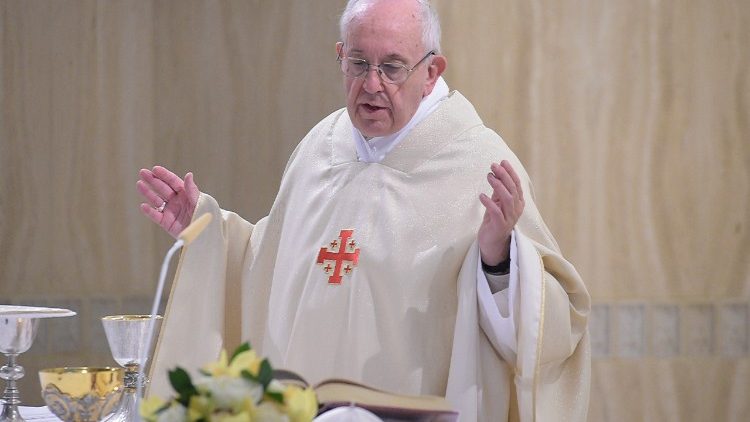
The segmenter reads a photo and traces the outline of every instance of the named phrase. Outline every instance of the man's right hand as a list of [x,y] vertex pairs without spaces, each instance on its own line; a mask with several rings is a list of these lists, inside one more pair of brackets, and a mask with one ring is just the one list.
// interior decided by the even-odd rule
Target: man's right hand
[[137,183],[137,188],[146,201],[140,205],[141,211],[150,219],[156,223],[175,238],[190,224],[199,198],[200,192],[197,186],[194,182],[192,173],[187,173],[184,180],[166,168],[156,165],[152,170],[141,169],[139,173],[140,179]]

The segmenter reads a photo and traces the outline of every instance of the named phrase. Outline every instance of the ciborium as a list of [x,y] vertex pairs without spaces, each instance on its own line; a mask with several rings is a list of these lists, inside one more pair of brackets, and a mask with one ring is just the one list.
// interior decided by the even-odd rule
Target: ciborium
[[35,339],[40,318],[72,316],[76,313],[66,309],[5,305],[0,305],[0,352],[8,358],[8,363],[0,368],[0,376],[5,382],[6,387],[2,397],[3,406],[0,415],[0,422],[20,422],[24,421],[17,408],[21,403],[17,383],[25,374],[24,368],[16,363],[17,356],[29,350]]
[[123,391],[123,376],[124,372],[122,368],[98,367],[60,367],[40,370],[39,375],[43,399],[50,411],[65,422],[97,422],[112,412],[119,401]]
[[[143,390],[149,381],[145,376],[139,377],[140,368],[145,368],[151,352],[149,349],[153,342],[148,336],[150,322],[152,319],[150,315],[118,315],[102,317],[102,322],[112,355],[116,362],[125,368],[124,385],[124,392],[121,400],[115,411],[104,421],[111,422],[139,421],[138,404],[138,390]],[[153,320],[154,328],[152,333],[158,333],[162,317],[157,315]]]

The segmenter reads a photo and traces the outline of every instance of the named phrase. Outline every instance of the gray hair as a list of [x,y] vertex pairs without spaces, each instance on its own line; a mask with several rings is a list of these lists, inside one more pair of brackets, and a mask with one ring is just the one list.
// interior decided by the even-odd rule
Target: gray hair
[[[429,0],[414,0],[418,3],[421,12],[422,34],[422,41],[427,51],[433,51],[438,55],[440,52],[440,46],[441,30],[439,18],[436,10],[431,4]],[[339,25],[341,40],[346,41],[348,27],[352,20],[362,13],[367,8],[365,7],[376,0],[349,0],[340,18]]]

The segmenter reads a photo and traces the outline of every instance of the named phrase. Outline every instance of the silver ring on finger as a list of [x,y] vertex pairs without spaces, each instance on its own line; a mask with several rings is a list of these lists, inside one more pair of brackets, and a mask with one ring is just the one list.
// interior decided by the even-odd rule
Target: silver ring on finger
[[164,213],[163,212],[167,204],[167,201],[163,201],[161,205],[155,209],[160,213]]

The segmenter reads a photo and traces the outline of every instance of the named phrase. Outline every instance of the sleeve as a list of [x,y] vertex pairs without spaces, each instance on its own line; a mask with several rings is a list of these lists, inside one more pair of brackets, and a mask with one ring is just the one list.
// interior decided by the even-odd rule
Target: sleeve
[[[586,420],[590,379],[590,348],[586,326],[590,299],[575,269],[555,250],[537,242],[516,227],[511,253],[513,278],[509,282],[509,288],[498,293],[506,293],[510,311],[507,319],[495,325],[489,317],[494,313],[498,318],[500,311],[487,283],[478,283],[480,268],[478,246],[474,241],[459,275],[459,301],[446,396],[467,420],[494,420],[493,416],[508,414],[508,399],[516,403],[511,406],[520,421],[549,420]],[[515,339],[515,352],[512,346],[510,338]],[[508,333],[514,329],[515,335]]]
[[229,318],[229,315],[239,315],[239,301],[235,298],[239,296],[242,262],[255,226],[244,220],[234,213],[222,210],[214,199],[208,195],[201,193],[193,218],[209,213],[214,217],[204,232],[182,251],[173,282],[153,357],[150,377],[152,381],[149,393],[165,397],[171,395],[167,374],[168,370],[178,366],[195,370],[218,356],[222,348],[239,336],[239,318]]
[[517,250],[515,243],[515,230],[511,236],[511,249],[510,253],[511,263],[509,274],[500,276],[487,275],[482,269],[480,256],[477,263],[477,292],[479,308],[480,325],[487,335],[492,343],[500,352],[507,361],[514,361],[516,357],[517,346],[516,337],[516,327],[514,315],[514,294],[517,290],[518,283]]

